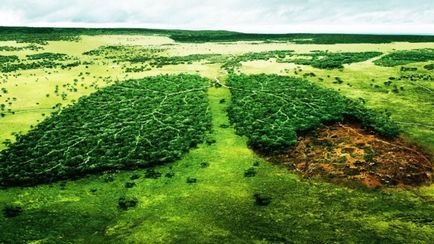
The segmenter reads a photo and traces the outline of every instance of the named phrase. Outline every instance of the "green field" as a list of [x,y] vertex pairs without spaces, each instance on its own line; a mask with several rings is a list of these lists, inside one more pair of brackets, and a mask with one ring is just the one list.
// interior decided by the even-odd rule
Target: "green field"
[[[354,114],[341,104],[351,101],[367,111],[356,119],[371,119],[364,124],[375,136],[390,143],[401,143],[428,160],[431,166],[426,172],[431,178],[434,149],[434,73],[430,66],[433,62],[434,37],[388,37],[315,35],[305,36],[267,36],[244,35],[228,32],[192,32],[148,30],[64,30],[44,31],[0,28],[0,138],[1,144],[0,171],[0,243],[317,243],[339,242],[352,243],[430,243],[434,238],[434,186],[431,180],[419,185],[387,184],[372,188],[351,180],[343,184],[336,184],[325,177],[303,177],[285,164],[269,160],[255,145],[279,144],[271,148],[289,149],[308,131]],[[277,111],[260,91],[293,101],[297,99],[307,106],[322,106],[321,114],[302,110],[304,105]],[[300,110],[303,120],[292,119],[290,124],[278,122]],[[266,127],[270,131],[251,129],[263,114]],[[321,94],[331,96],[329,100],[317,102],[308,99],[322,99],[309,94]],[[276,83],[267,83],[266,78],[273,74],[280,75]],[[88,143],[75,149],[77,135]],[[386,129],[399,127],[399,138]],[[259,75],[241,80],[236,74]],[[311,42],[294,41],[301,38],[313,38]],[[253,137],[264,132],[269,138]],[[294,89],[300,92],[310,91],[300,97]],[[145,117],[161,111],[161,116]],[[242,94],[230,89],[244,89]],[[297,86],[284,82],[301,82]],[[282,114],[273,118],[271,112]],[[288,103],[275,103],[283,107]],[[277,133],[274,126],[283,130]]]

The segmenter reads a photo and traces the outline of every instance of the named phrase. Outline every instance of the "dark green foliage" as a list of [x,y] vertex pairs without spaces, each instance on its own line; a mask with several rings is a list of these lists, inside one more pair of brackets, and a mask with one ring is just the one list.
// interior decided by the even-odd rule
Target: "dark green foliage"
[[222,56],[219,54],[194,54],[190,55],[184,56],[179,56],[159,57],[154,59],[151,63],[152,66],[161,67],[167,65],[189,64],[199,61],[212,58]]
[[293,61],[295,64],[310,65],[316,68],[323,69],[330,69],[343,68],[343,64],[348,64],[365,61],[378,56],[382,54],[381,52],[347,52],[335,53],[318,51],[307,54],[302,54],[309,57],[310,55],[310,59],[300,59]]
[[243,33],[224,31],[181,31],[183,32],[171,34],[170,37],[177,42],[195,42],[199,43],[206,42],[222,42],[245,41],[289,41],[301,44],[325,44],[348,43],[387,43],[403,41],[414,42],[434,42],[434,36],[397,35],[378,35],[356,34],[265,34]]
[[[133,63],[149,63],[150,66],[155,67],[162,67],[167,65],[190,64],[197,61],[206,60],[213,60],[222,56],[219,54],[195,54],[184,56],[159,56],[158,54],[165,50],[163,49],[156,49],[144,48],[141,46],[103,46],[96,49],[83,53],[84,55],[88,55],[101,57],[105,59],[112,59],[118,62],[122,62],[123,61]],[[125,72],[141,72],[150,68],[143,66],[139,67],[127,67]]]
[[44,48],[41,48],[43,47],[33,44],[32,44],[25,46],[21,47],[9,46],[0,46],[0,51],[18,51],[27,50],[38,51]]
[[226,61],[222,66],[225,70],[229,72],[233,72],[235,69],[240,67],[241,66],[241,62],[244,62],[256,60],[268,60],[272,58],[281,59],[286,57],[292,55],[294,51],[292,50],[274,50],[272,51],[261,52],[253,53],[248,53],[237,56],[232,57],[227,60]]
[[252,167],[250,168],[246,170],[245,169],[244,176],[245,177],[253,177],[255,176],[257,172],[255,168]]
[[120,197],[118,201],[118,208],[122,210],[128,210],[130,208],[136,207],[138,203],[138,200],[135,198]]
[[434,63],[426,65],[423,67],[427,70],[434,70]]
[[209,163],[207,162],[201,162],[200,165],[201,168],[205,168],[209,167]]
[[22,208],[19,206],[14,205],[10,205],[5,207],[4,206],[3,213],[4,217],[9,218],[11,218],[19,216],[22,212]]
[[62,182],[60,182],[59,185],[60,189],[62,190],[66,189],[66,184],[68,184],[64,181]]
[[208,138],[207,140],[206,138],[206,143],[209,145],[215,144],[216,142],[216,140],[212,138]]
[[150,166],[176,160],[192,146],[204,141],[205,132],[211,129],[211,116],[208,110],[207,91],[208,80],[195,75],[185,75],[169,76],[165,75],[138,80],[127,81],[100,90],[90,96],[82,98],[74,105],[64,109],[60,114],[54,114],[38,125],[26,135],[16,137],[18,141],[0,153],[0,185],[29,185],[80,176],[85,174],[112,169],[123,169]]
[[125,184],[125,188],[131,188],[135,186],[137,184],[134,182],[126,182]]
[[165,174],[165,177],[168,178],[172,178],[176,175],[175,174],[174,172],[169,172]]
[[59,53],[39,53],[37,54],[27,55],[27,58],[30,60],[41,60],[39,59],[48,60],[65,60],[69,58],[69,56],[65,54]]
[[401,65],[404,65],[417,62],[421,62],[430,61],[434,60],[434,49],[416,49],[414,50],[410,50],[396,51],[386,55],[375,61],[374,62],[376,65],[390,67]]
[[162,174],[161,173],[156,171],[153,169],[149,169],[147,170],[146,171],[144,177],[145,178],[152,179],[156,179],[160,178]]
[[133,180],[139,179],[141,177],[137,174],[132,174],[134,175],[130,176],[130,179]]
[[78,40],[79,36],[71,29],[47,28],[38,28],[16,27],[0,27],[0,40],[4,41],[13,40],[19,43],[35,43],[45,45],[49,41],[69,41]]
[[[27,55],[27,60],[20,60],[15,56],[0,56],[0,71],[5,73],[10,72],[21,70],[25,70],[43,68],[55,68],[59,67],[63,69],[68,68],[75,67],[81,64],[79,61],[65,54],[57,53],[40,53],[38,54]],[[2,57],[6,57],[5,60],[8,59],[8,62],[1,62]],[[68,61],[70,60],[74,62],[68,63],[64,63],[64,61]]]
[[142,72],[148,70],[150,70],[150,68],[146,66],[140,66],[138,67],[127,67],[125,70],[125,72],[129,73],[134,72]]
[[243,33],[227,31],[199,31],[177,30],[125,28],[116,29],[112,28],[93,29],[89,28],[57,28],[41,27],[37,28],[31,27],[0,27],[0,41],[6,41],[11,40],[19,42],[23,42],[45,44],[49,41],[73,41],[78,40],[80,35],[120,35],[124,34],[133,35],[140,35],[153,34],[166,35],[178,42],[221,42],[244,41],[291,41],[296,43],[309,44],[324,44],[347,43],[379,43],[404,42],[434,42],[434,36],[412,35],[379,35],[357,34],[263,34]]
[[187,177],[186,182],[186,183],[190,184],[197,183],[197,179],[193,177]]
[[1,55],[0,56],[0,64],[5,63],[14,62],[19,61],[19,60],[18,56],[14,55],[5,56]]
[[114,179],[113,175],[105,175],[103,176],[103,180],[105,183],[109,183],[114,181]]
[[[41,68],[55,68],[61,66],[63,68],[64,64],[51,61],[43,60],[44,61],[39,61],[28,63],[14,63],[6,65],[0,65],[0,71],[3,72],[7,73],[8,72],[12,72],[20,70],[38,69]],[[71,66],[76,66],[76,64],[75,64]]]
[[400,68],[400,71],[404,72],[411,71],[417,71],[417,68],[413,67],[404,67],[404,66]]
[[[253,53],[248,53],[229,58],[221,67],[231,73],[241,66],[241,62],[244,62],[256,60],[268,60],[272,58],[275,58],[277,62],[284,63],[293,63],[303,65],[310,65],[316,68],[325,69],[343,68],[343,64],[348,64],[365,61],[383,54],[380,52],[349,52],[333,53],[326,51],[316,51],[309,53],[298,54],[291,50],[277,50],[273,51]],[[317,76],[313,73],[307,73],[306,76]],[[304,58],[293,58],[294,55],[306,57]]]
[[249,146],[265,153],[273,153],[283,151],[297,143],[297,133],[316,128],[324,123],[341,121],[345,119],[355,119],[364,127],[375,131],[381,135],[394,138],[399,132],[397,125],[391,122],[386,114],[366,109],[359,101],[354,101],[346,98],[334,91],[325,89],[298,78],[262,74],[260,75],[231,75],[226,83],[230,86],[233,99],[228,111],[229,117],[238,134],[247,136]]
[[158,57],[157,54],[165,50],[163,49],[159,49],[145,48],[141,46],[131,45],[120,45],[116,46],[101,46],[96,49],[88,51],[83,53],[83,55],[94,56],[104,59],[111,59],[119,62],[124,61],[134,63],[141,63],[150,61]]
[[254,195],[255,203],[256,205],[261,206],[265,206],[269,205],[272,201],[272,198],[269,196],[263,195],[265,194],[255,193]]
[[342,84],[343,82],[343,80],[339,77],[335,77],[335,81],[333,81],[333,83],[338,84]]

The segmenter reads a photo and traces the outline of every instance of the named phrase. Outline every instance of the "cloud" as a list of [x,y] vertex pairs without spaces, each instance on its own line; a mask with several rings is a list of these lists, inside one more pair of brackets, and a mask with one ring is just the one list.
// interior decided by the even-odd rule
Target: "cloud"
[[339,32],[386,33],[419,33],[434,34],[434,2],[430,0],[414,0],[410,2],[403,0],[360,0],[356,1],[338,0],[270,0],[266,1],[258,0],[147,0],[65,0],[61,1],[53,0],[3,0],[0,9],[0,25],[55,26],[118,27],[179,28],[186,29],[224,29],[251,32]]

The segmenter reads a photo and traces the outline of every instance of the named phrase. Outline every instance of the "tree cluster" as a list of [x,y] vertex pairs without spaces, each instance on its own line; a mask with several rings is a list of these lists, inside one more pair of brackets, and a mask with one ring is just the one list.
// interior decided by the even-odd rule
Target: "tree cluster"
[[433,61],[434,59],[434,49],[430,49],[426,48],[426,49],[404,50],[400,51],[396,51],[388,54],[373,62],[375,63],[375,64],[380,66],[391,67],[400,65],[404,65],[412,63],[420,62]]
[[146,167],[178,159],[181,155],[204,140],[204,135],[211,127],[211,117],[208,107],[207,92],[208,80],[195,75],[185,75],[169,76],[165,75],[147,78],[140,80],[129,80],[100,90],[86,97],[80,98],[78,102],[57,114],[53,114],[26,134],[17,136],[16,142],[0,153],[0,185],[8,186],[15,185],[30,185],[64,179],[78,177],[89,173],[107,170]]
[[265,153],[272,153],[284,151],[297,143],[297,134],[304,131],[312,130],[325,123],[341,121],[348,119],[354,119],[366,128],[388,137],[396,137],[399,132],[397,125],[391,122],[386,114],[366,109],[361,102],[351,100],[332,90],[322,88],[299,78],[274,75],[237,75],[231,74],[228,80],[228,85],[231,89],[232,101],[228,109],[230,121],[234,124],[238,134],[247,136],[249,145],[254,148]]

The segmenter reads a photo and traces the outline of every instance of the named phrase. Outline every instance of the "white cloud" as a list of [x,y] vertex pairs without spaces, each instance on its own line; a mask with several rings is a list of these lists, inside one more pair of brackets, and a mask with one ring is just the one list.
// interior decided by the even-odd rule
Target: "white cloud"
[[0,25],[55,26],[116,27],[178,28],[187,29],[224,29],[251,32],[315,32],[408,33],[434,34],[434,0],[414,0],[410,2],[402,0],[360,0],[356,1],[338,0],[270,0],[266,1],[254,0],[130,0],[65,0],[61,1],[53,0],[2,0],[0,7]]

